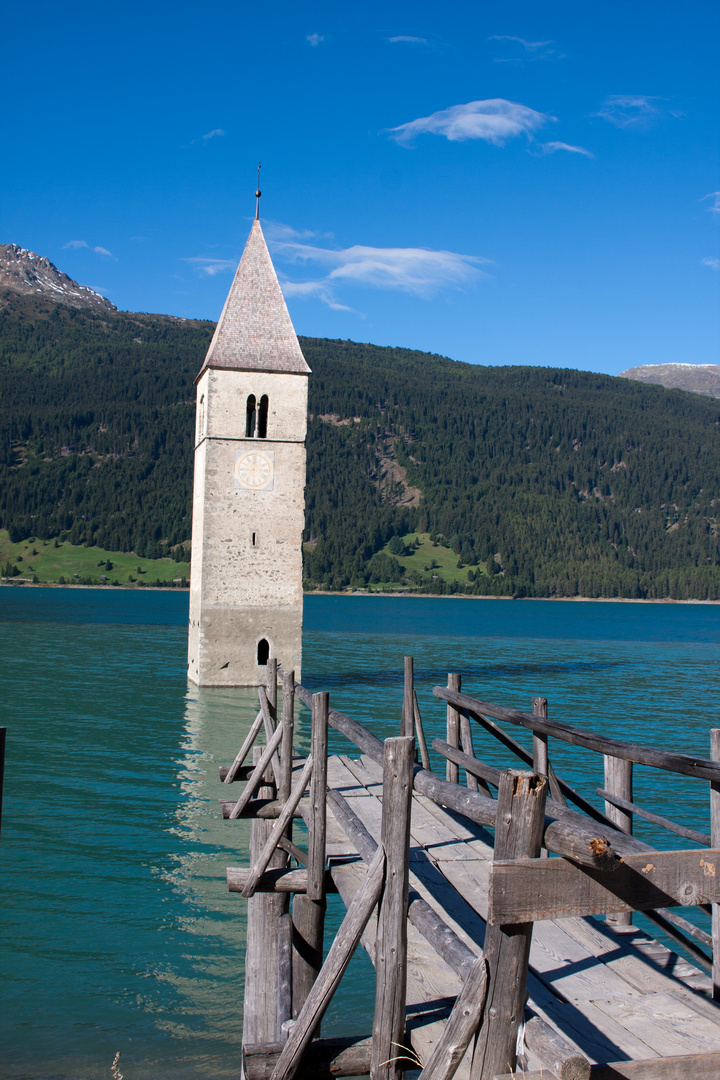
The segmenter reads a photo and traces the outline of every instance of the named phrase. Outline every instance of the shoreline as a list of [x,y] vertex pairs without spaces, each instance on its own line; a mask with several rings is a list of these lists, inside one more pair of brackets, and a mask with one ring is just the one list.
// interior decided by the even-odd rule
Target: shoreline
[[[339,596],[349,598],[359,597],[402,598],[444,600],[484,600],[526,602],[611,603],[638,604],[704,605],[720,605],[720,600],[657,598],[586,597],[582,596],[562,597],[521,597],[486,595],[411,593],[368,591],[343,591],[311,590],[303,593],[303,596]],[[173,587],[118,585],[86,585],[46,582],[33,583],[28,581],[0,581],[0,588],[61,589],[150,592],[154,591],[166,593],[189,593],[189,588]]]

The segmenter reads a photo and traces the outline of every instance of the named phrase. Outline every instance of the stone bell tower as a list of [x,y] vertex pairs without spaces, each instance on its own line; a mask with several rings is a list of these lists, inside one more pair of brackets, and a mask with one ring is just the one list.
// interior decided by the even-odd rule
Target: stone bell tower
[[305,449],[309,368],[301,351],[256,214],[251,232],[197,382],[188,665],[188,678],[202,686],[250,686],[264,684],[269,655],[300,676],[302,636],[302,534],[304,526]]

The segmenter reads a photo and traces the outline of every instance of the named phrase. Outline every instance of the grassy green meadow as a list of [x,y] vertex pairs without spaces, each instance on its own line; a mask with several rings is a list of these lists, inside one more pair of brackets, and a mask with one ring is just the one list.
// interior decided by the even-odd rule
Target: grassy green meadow
[[[400,538],[410,553],[405,555],[394,554],[391,549],[392,540],[382,548],[382,552],[394,558],[405,570],[405,576],[402,583],[391,583],[371,584],[367,587],[373,591],[412,591],[414,587],[430,583],[437,578],[450,584],[456,582],[465,586],[469,583],[468,570],[472,571],[473,578],[485,575],[485,567],[480,565],[458,567],[459,556],[451,550],[437,543],[432,542],[428,533],[411,532]],[[415,547],[417,540],[420,546]]]
[[3,578],[18,582],[22,579],[37,583],[134,586],[162,584],[186,584],[190,574],[189,562],[176,562],[170,558],[146,559],[133,554],[106,551],[100,548],[71,544],[67,541],[31,539],[11,544],[7,530],[0,530],[0,573]]

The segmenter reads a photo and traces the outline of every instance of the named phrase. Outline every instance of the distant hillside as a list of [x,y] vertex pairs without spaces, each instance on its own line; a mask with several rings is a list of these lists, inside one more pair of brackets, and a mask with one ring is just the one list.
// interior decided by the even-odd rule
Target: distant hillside
[[[305,561],[307,583],[334,588],[388,582],[437,592],[464,591],[507,595],[720,598],[720,405],[712,400],[620,378],[543,367],[480,367],[410,350],[305,338],[300,341],[311,368]],[[171,553],[179,559],[190,538],[194,380],[212,334],[212,323],[71,306],[7,288],[0,314],[0,527],[8,528],[11,540],[60,538],[151,559]]]
[[667,388],[679,389],[713,397],[720,398],[720,365],[698,365],[676,363],[643,365],[625,370],[620,376],[642,382],[661,385]]

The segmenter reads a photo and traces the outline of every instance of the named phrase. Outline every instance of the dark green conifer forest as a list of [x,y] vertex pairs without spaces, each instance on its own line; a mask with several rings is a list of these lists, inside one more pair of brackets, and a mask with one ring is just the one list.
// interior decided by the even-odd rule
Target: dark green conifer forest
[[[720,549],[717,522],[720,494],[720,403],[711,398],[587,372],[539,367],[482,367],[404,349],[305,338],[300,341],[311,369],[304,575],[309,587],[342,588],[380,581],[427,591],[508,595],[720,599]],[[213,330],[212,323],[133,313],[94,314],[7,291],[0,296],[0,524],[14,540],[56,537],[150,559],[168,554],[180,559],[189,545],[195,398],[193,384]],[[468,570],[466,583],[404,568],[397,557],[413,534],[426,534]]]

